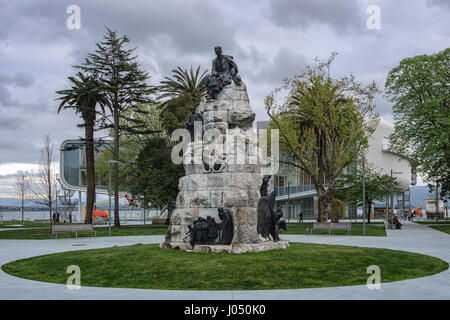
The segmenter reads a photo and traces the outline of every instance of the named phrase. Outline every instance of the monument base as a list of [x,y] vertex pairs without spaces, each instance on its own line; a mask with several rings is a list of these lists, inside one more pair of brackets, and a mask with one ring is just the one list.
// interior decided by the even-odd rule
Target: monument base
[[184,242],[165,242],[161,243],[160,248],[167,249],[181,250],[189,252],[206,253],[225,253],[240,254],[248,252],[260,252],[277,249],[287,249],[289,245],[288,241],[281,240],[277,242],[270,241],[266,241],[261,243],[253,244],[249,244],[213,245],[196,245],[192,250],[192,246],[188,243]]

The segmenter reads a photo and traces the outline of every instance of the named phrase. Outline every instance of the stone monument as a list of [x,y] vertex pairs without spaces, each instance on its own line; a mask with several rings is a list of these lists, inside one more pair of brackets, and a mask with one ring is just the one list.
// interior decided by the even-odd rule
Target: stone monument
[[[258,206],[260,199],[260,188],[264,177],[261,172],[262,165],[258,157],[257,138],[252,126],[255,116],[251,108],[245,84],[237,74],[237,67],[231,56],[222,56],[220,47],[215,47],[217,57],[213,62],[213,72],[206,76],[205,84],[209,93],[202,100],[196,110],[200,134],[192,141],[188,139],[183,161],[186,175],[179,180],[179,191],[171,217],[165,241],[159,247],[164,248],[199,252],[232,253],[256,252],[274,249],[281,249],[289,246],[287,241],[264,239],[258,233]],[[231,212],[232,232],[227,231],[227,243],[209,243],[216,235],[204,239],[196,234],[193,238],[191,231],[203,230],[206,235],[208,222],[223,220],[223,212]],[[199,240],[196,245],[191,245],[194,238]],[[199,135],[204,139],[196,139]]]

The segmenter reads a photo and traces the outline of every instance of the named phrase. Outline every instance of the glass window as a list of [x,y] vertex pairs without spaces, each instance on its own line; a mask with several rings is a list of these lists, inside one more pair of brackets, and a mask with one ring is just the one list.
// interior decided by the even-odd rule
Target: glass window
[[71,145],[66,145],[68,149],[64,151],[64,177],[67,182],[71,185],[78,186],[79,184],[79,150],[78,148],[72,149],[70,149]]

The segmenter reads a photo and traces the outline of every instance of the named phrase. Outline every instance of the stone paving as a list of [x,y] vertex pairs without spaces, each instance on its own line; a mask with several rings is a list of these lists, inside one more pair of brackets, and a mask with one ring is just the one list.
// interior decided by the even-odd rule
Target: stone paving
[[[438,274],[426,277],[388,283],[382,283],[380,290],[373,289],[369,290],[366,285],[340,287],[284,290],[232,291],[186,291],[84,287],[79,290],[70,290],[64,285],[47,283],[23,279],[11,276],[0,271],[0,299],[86,299],[90,300],[117,299],[148,299],[152,300],[165,299],[183,299],[202,300],[219,299],[230,300],[234,299],[257,300],[274,299],[278,300],[297,299],[301,300],[318,299],[332,300],[337,299],[368,299],[372,300],[381,299],[405,299],[410,300],[433,299],[450,299],[450,269]],[[403,230],[387,230],[388,237],[336,236],[327,236],[285,235],[281,238],[294,242],[300,242],[345,245],[394,249],[420,253],[438,257],[450,263],[450,235],[419,224],[404,222]],[[139,243],[145,244],[162,242],[165,236],[131,236],[129,237],[101,237],[94,239],[88,238],[49,240],[0,240],[0,265],[19,259],[46,254],[68,251],[131,245]]]

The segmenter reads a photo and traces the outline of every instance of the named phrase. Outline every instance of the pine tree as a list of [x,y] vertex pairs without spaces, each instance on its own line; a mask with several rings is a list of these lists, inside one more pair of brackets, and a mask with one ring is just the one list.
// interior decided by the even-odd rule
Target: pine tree
[[[131,113],[126,111],[132,110],[139,112],[138,105],[151,102],[150,95],[154,93],[155,89],[147,84],[149,77],[148,73],[142,70],[136,60],[137,56],[134,54],[135,48],[128,49],[124,47],[131,41],[126,35],[119,37],[116,32],[106,28],[106,33],[101,41],[96,44],[95,52],[88,54],[83,64],[75,67],[87,73],[96,74],[101,84],[101,88],[106,97],[109,113],[100,120],[100,129],[111,129],[114,135],[114,149],[113,156],[115,161],[119,161],[120,133],[125,132],[139,134],[147,134],[154,133],[154,131],[145,129],[145,123],[141,119],[130,117]],[[119,210],[119,169],[118,162],[114,162],[114,223],[115,227],[120,227]]]

